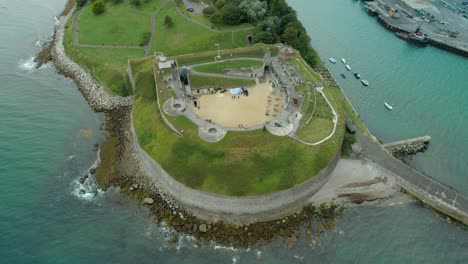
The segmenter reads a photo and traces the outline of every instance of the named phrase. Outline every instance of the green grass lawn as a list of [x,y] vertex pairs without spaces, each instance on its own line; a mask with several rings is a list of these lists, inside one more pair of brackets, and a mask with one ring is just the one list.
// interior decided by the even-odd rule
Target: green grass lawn
[[[156,26],[154,38],[151,49],[151,51],[161,51],[170,56],[181,54],[186,54],[204,51],[216,51],[218,48],[213,44],[217,43],[220,44],[220,49],[226,49],[235,48],[238,46],[245,46],[247,43],[247,32],[229,32],[223,33],[211,31],[186,19],[178,14],[175,7],[171,1],[170,3],[164,6],[156,19]],[[166,27],[164,24],[164,20],[167,15],[173,20],[173,27]]]
[[[232,49],[226,49],[220,50],[220,54],[222,59],[233,58],[241,58],[245,57],[256,58],[263,58],[268,49],[273,56],[277,56],[278,51],[277,47],[273,45],[259,44],[255,44],[254,46],[248,47]],[[198,53],[175,56],[171,57],[171,59],[176,59],[180,65],[191,65],[201,63],[209,62],[213,62],[215,57],[219,54],[217,50],[202,52]]]
[[[199,138],[198,129],[194,124],[183,116],[173,117],[165,116],[179,129],[184,130],[184,137],[176,136],[163,122],[159,112],[155,106],[156,95],[154,84],[150,80],[150,71],[142,70],[136,79],[136,87],[133,115],[140,146],[172,176],[178,181],[189,187],[201,190],[220,194],[240,196],[259,195],[289,188],[314,176],[326,166],[337,150],[343,135],[339,132],[325,144],[314,147],[306,146],[288,137],[277,137],[261,130],[245,132],[229,132],[224,139],[216,143],[208,143]],[[157,78],[159,84],[163,81]],[[147,69],[142,65],[141,69]]]
[[78,37],[81,44],[108,45],[125,45],[136,46],[140,45],[143,34],[151,31],[151,16],[137,13],[130,10],[124,3],[114,4],[106,3],[106,10],[103,14],[97,15],[93,14],[91,5],[85,6],[80,18],[78,28]]
[[240,30],[250,28],[255,26],[249,23],[244,23],[237,25],[228,25],[223,23],[219,24],[213,24],[210,20],[210,18],[202,14],[198,13],[192,13],[187,11],[183,5],[181,6],[180,7],[181,11],[187,16],[211,28],[214,28],[220,30]]
[[317,94],[317,102],[315,112],[311,121],[308,125],[306,123],[309,117],[313,110],[313,103],[312,101],[307,110],[300,123],[300,127],[296,133],[296,137],[307,142],[312,143],[316,142],[323,139],[329,135],[333,130],[333,116],[332,112],[324,98],[319,94]]
[[264,65],[262,61],[253,60],[241,59],[239,60],[232,60],[224,61],[216,63],[197,66],[192,68],[194,69],[193,70],[201,72],[210,73],[224,73],[224,70],[229,69],[249,68],[251,67],[255,69],[260,67]]
[[142,0],[140,1],[141,5],[139,6],[130,5],[130,7],[136,10],[148,13],[148,14],[152,14],[163,4],[165,0]]
[[255,81],[253,80],[236,79],[217,77],[211,77],[194,75],[190,75],[190,84],[192,89],[209,88],[231,88],[243,86],[251,86],[255,84]]
[[85,48],[74,46],[72,42],[72,33],[73,23],[75,15],[68,22],[65,34],[64,45],[67,55],[71,57],[77,63],[86,68],[99,83],[103,85],[106,90],[112,93],[125,96],[132,93],[130,85],[128,81],[126,72],[128,59],[142,57],[144,54],[144,50],[140,49],[92,48]]

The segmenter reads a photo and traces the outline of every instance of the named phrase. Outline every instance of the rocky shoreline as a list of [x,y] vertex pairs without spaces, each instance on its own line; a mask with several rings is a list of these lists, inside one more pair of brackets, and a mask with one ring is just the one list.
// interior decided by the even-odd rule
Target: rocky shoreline
[[[321,236],[320,234],[335,226],[335,217],[343,212],[344,207],[333,204],[323,204],[319,206],[307,206],[301,211],[278,220],[254,223],[249,225],[240,225],[228,224],[221,221],[211,222],[201,220],[193,215],[158,188],[154,180],[147,177],[142,169],[136,156],[130,128],[131,122],[130,118],[131,112],[130,106],[106,112],[106,130],[109,134],[106,140],[101,147],[101,162],[96,170],[96,179],[100,186],[118,186],[122,192],[131,198],[138,201],[143,205],[149,207],[156,223],[164,222],[175,229],[180,234],[187,234],[193,236],[199,241],[207,244],[213,242],[224,245],[246,248],[254,245],[258,245],[282,238],[287,248],[292,248],[298,240],[300,231],[305,227],[307,237]],[[176,235],[168,241],[174,243],[179,240]]]
[[[158,188],[156,183],[143,170],[137,157],[131,129],[131,113],[133,98],[127,97],[111,96],[105,93],[103,89],[86,70],[82,68],[66,55],[63,43],[66,24],[76,9],[71,4],[75,0],[70,0],[67,4],[67,12],[62,13],[55,27],[53,42],[48,46],[50,56],[59,72],[75,81],[86,100],[95,112],[106,112],[106,125],[107,137],[100,149],[101,161],[97,168],[90,173],[95,174],[97,183],[102,187],[117,186],[124,194],[150,208],[156,223],[164,222],[171,226],[178,232],[191,235],[199,241],[206,243],[214,242],[225,245],[241,247],[248,247],[279,239],[283,240],[287,248],[292,248],[298,240],[299,232],[305,228],[307,237],[311,240],[335,225],[335,217],[343,212],[344,207],[332,203],[328,204],[324,203],[319,206],[309,205],[294,213],[281,219],[244,225],[227,224],[221,221],[215,222],[209,222],[201,220],[189,212]],[[43,51],[43,57],[47,59],[47,51]],[[89,178],[83,177],[79,182],[84,182]],[[179,239],[175,236],[170,242],[175,242]]]
[[133,97],[123,97],[106,94],[102,86],[97,83],[88,72],[67,56],[63,44],[66,24],[74,12],[76,7],[74,7],[65,14],[59,18],[55,27],[53,43],[51,44],[50,53],[52,59],[56,67],[61,74],[74,80],[77,84],[80,90],[93,110],[100,112],[105,112],[125,107],[131,106],[133,102]]

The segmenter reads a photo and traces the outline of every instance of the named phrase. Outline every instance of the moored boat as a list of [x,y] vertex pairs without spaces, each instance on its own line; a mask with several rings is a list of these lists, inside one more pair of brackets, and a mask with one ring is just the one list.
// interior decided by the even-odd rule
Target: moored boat
[[424,33],[420,31],[417,31],[411,34],[410,34],[402,32],[396,32],[395,34],[396,36],[409,42],[423,46],[426,46],[428,43],[428,41],[425,34]]
[[343,73],[341,73],[340,76],[344,79],[346,79],[346,75]]
[[394,107],[386,102],[384,102],[385,107],[390,110],[394,109],[392,108]]
[[352,75],[354,75],[356,79],[360,79],[360,74],[356,72]]
[[362,84],[366,86],[369,86],[369,82],[366,80],[361,80]]
[[336,62],[336,59],[332,58],[329,58],[329,61],[334,64],[336,64],[337,60]]
[[345,68],[349,71],[351,71],[351,67],[349,65],[345,65]]
[[344,63],[345,65],[346,61],[345,58],[341,58],[342,63]]

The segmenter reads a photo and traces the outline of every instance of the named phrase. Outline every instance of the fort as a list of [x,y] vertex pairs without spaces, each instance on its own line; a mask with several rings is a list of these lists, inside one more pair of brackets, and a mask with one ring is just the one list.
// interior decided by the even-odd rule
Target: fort
[[[160,30],[144,46],[134,46],[135,40],[120,38],[110,31],[93,39],[81,37],[88,28],[89,21],[100,22],[100,18],[91,16],[89,5],[62,18],[56,26],[55,45],[52,52],[56,65],[66,74],[76,80],[90,103],[98,111],[110,111],[131,106],[130,130],[119,135],[132,150],[131,161],[143,167],[160,190],[203,219],[218,220],[235,223],[249,223],[276,219],[298,210],[325,184],[341,156],[341,149],[345,132],[345,119],[354,126],[365,160],[373,161],[397,176],[401,187],[437,209],[463,222],[467,222],[467,200],[465,196],[436,182],[396,160],[374,140],[341,90],[320,67],[324,77],[311,68],[297,51],[286,45],[251,44],[250,25],[244,25],[235,28],[224,25],[227,29],[213,29],[203,21],[184,13],[175,2],[165,1],[152,8],[134,10],[127,2],[110,6],[107,12],[132,13],[124,19],[133,19],[145,27],[145,21]],[[164,25],[163,16],[172,16],[175,22],[172,28]],[[122,45],[101,45],[115,42]],[[175,41],[174,36],[185,41]],[[87,44],[80,44],[83,38]]]

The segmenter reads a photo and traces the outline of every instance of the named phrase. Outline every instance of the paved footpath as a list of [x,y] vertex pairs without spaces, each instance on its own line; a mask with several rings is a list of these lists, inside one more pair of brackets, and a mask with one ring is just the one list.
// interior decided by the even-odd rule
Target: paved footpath
[[368,159],[373,161],[390,171],[399,176],[398,182],[401,187],[435,209],[451,216],[468,225],[468,198],[463,194],[449,187],[444,185],[425,175],[413,169],[399,160],[395,158],[388,152],[365,136],[358,132],[357,137],[362,146],[364,155]]

